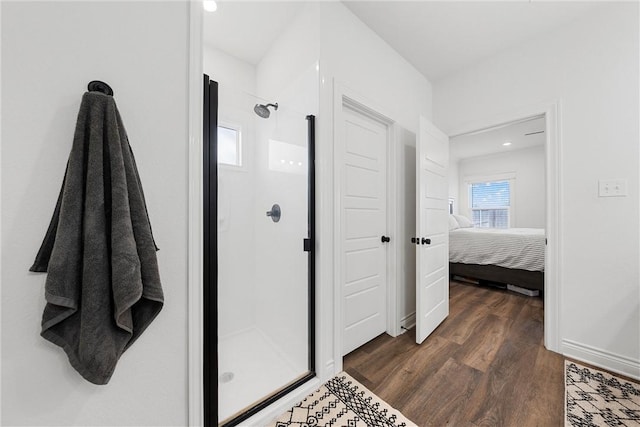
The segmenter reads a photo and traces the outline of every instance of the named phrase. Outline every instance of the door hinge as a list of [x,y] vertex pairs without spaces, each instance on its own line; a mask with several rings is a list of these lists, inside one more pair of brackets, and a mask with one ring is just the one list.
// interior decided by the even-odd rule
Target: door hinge
[[303,240],[303,250],[306,252],[311,252],[312,250],[311,238],[306,238],[304,239]]

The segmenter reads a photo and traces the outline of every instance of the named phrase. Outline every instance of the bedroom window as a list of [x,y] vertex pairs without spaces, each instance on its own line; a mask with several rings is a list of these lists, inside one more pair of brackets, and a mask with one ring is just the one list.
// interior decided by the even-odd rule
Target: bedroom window
[[218,163],[221,164],[235,166],[239,167],[242,166],[241,157],[241,132],[239,127],[224,124],[226,125],[218,125]]
[[470,203],[473,223],[475,227],[484,228],[509,228],[510,224],[511,190],[511,184],[509,180],[494,181],[476,182],[470,184]]

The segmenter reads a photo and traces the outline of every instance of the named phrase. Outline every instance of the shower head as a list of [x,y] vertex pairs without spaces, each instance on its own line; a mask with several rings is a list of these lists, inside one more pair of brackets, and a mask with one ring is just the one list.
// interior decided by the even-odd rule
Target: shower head
[[263,118],[269,118],[270,114],[269,106],[270,107],[274,107],[274,110],[278,111],[278,104],[276,103],[274,104],[269,104],[265,105],[261,104],[257,104],[254,106],[254,110],[257,115]]

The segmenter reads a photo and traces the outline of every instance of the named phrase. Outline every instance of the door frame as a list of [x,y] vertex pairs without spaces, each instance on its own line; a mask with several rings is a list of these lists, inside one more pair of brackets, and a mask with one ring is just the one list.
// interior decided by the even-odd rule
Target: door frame
[[188,137],[188,255],[187,273],[188,305],[187,319],[188,323],[188,426],[203,426],[205,409],[204,398],[204,297],[203,293],[204,283],[204,248],[203,235],[204,231],[203,164],[203,104],[204,100],[202,84],[203,80],[203,8],[199,2],[189,2],[189,59],[188,82],[188,118],[189,122]]
[[545,135],[546,223],[546,230],[547,244],[545,262],[544,320],[544,344],[547,349],[559,353],[561,352],[562,320],[561,313],[562,291],[561,250],[562,246],[561,231],[561,201],[563,196],[562,192],[561,147],[561,99],[548,102],[527,106],[496,116],[483,118],[469,123],[448,133],[450,138],[510,124],[539,116],[545,116]]
[[387,156],[386,199],[387,218],[386,223],[387,232],[391,237],[386,255],[386,273],[387,277],[386,302],[387,309],[386,318],[386,332],[393,336],[397,336],[400,322],[397,318],[397,272],[394,260],[398,251],[398,243],[401,238],[397,233],[397,200],[394,196],[397,178],[395,139],[396,134],[395,123],[384,111],[373,102],[334,79],[333,132],[334,136],[333,151],[333,186],[334,192],[333,245],[334,317],[333,322],[334,326],[333,336],[334,368],[337,373],[343,370],[343,303],[344,297],[341,279],[343,274],[344,268],[342,261],[342,246],[341,242],[342,230],[342,192],[343,160],[340,156],[343,151],[345,142],[337,127],[344,119],[343,108],[348,108],[386,125],[387,129],[387,137],[386,152]]

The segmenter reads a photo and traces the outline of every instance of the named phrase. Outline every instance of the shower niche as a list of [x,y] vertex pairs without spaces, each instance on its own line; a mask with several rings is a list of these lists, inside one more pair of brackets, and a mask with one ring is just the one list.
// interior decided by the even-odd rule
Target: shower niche
[[[228,83],[230,77],[213,69],[205,77],[204,135],[205,275],[205,425],[234,426],[247,419],[315,376],[314,275],[314,153],[318,74],[316,64],[311,64],[297,79],[282,86],[247,82],[242,88]],[[224,53],[213,51],[219,60],[226,59]]]

